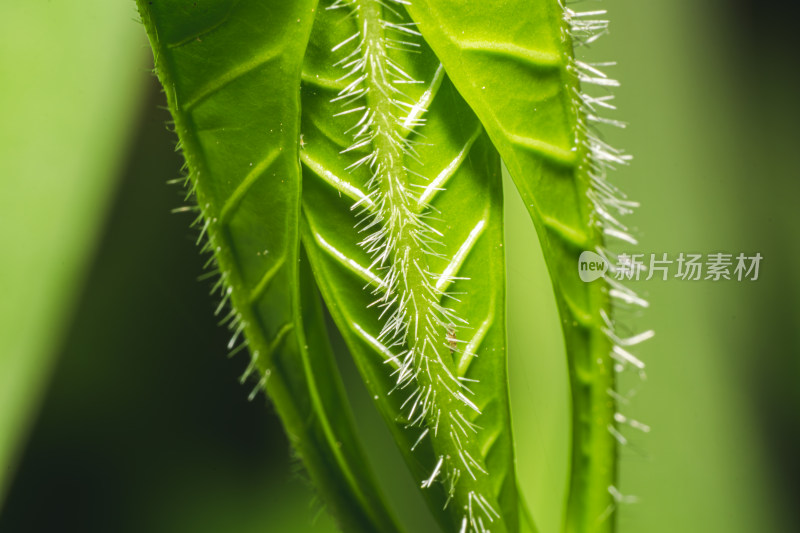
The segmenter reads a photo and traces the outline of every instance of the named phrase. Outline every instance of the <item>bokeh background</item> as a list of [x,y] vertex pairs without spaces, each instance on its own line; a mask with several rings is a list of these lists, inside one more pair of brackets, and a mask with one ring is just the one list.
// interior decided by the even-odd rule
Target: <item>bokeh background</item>
[[[181,188],[165,184],[180,175],[181,161],[158,84],[150,73],[151,56],[132,1],[5,0],[0,7],[0,379],[0,532],[326,532],[335,530],[291,454],[277,418],[262,395],[250,402],[238,380],[245,358],[226,359],[227,333],[215,324],[209,281],[197,281],[203,270],[189,216],[170,212],[184,203]],[[647,364],[647,381],[626,378],[623,385],[636,393],[625,412],[653,428],[647,433],[628,432],[629,443],[622,451],[621,491],[636,498],[618,508],[621,533],[786,533],[800,531],[800,310],[800,208],[798,64],[790,3],[749,0],[606,0],[577,7],[608,8],[613,32],[583,54],[620,63],[610,71],[622,81],[615,118],[631,123],[627,130],[607,132],[610,139],[636,156],[613,180],[643,205],[633,219],[643,253],[761,253],[764,258],[758,282],[641,282],[635,287],[650,298],[651,309],[630,320],[631,331],[654,327],[657,335],[638,352]],[[564,489],[568,438],[566,372],[554,303],[533,232],[518,198],[509,193],[507,204],[510,366],[515,428],[523,490],[544,533],[556,533]],[[368,401],[355,406],[371,454],[412,532],[430,530],[412,486]],[[362,398],[345,354],[339,354],[357,401]]]

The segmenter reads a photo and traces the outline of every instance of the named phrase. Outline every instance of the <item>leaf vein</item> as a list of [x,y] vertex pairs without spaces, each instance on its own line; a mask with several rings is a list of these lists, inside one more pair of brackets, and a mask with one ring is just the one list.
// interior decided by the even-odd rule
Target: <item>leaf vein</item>
[[184,110],[189,112],[199,104],[206,99],[241,77],[281,57],[282,48],[278,47],[267,50],[233,67],[210,81],[197,91],[198,92],[183,105]]
[[251,169],[251,170],[238,185],[225,202],[220,213],[220,224],[227,224],[240,205],[245,196],[249,190],[264,174],[282,152],[278,149],[272,149],[274,150]]

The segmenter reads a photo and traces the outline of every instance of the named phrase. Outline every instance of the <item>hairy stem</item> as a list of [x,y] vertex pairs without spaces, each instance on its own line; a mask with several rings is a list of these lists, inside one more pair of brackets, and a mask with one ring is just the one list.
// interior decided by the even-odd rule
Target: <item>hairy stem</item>
[[479,428],[470,421],[481,412],[473,401],[468,399],[469,389],[457,378],[456,366],[447,342],[448,335],[464,322],[440,303],[443,297],[430,267],[438,232],[425,221],[424,209],[412,188],[411,175],[403,160],[415,151],[406,139],[407,128],[397,114],[407,102],[397,85],[413,80],[389,57],[389,32],[412,35],[417,33],[408,24],[387,22],[384,11],[393,11],[377,0],[355,0],[354,5],[361,34],[362,73],[366,106],[362,121],[365,127],[356,137],[356,145],[369,138],[373,151],[369,162],[372,173],[370,188],[378,209],[370,225],[379,228],[362,242],[373,256],[373,265],[384,273],[383,293],[376,302],[387,316],[380,340],[404,350],[398,357],[401,362],[397,380],[397,389],[408,395],[407,425],[423,429],[422,436],[430,438],[438,461],[430,477],[422,482],[423,489],[436,481],[444,484],[452,515],[461,532],[506,531],[497,512],[498,505],[484,494],[486,470],[475,436]]
[[[617,485],[618,471],[618,445],[614,417],[617,408],[613,393],[616,389],[616,377],[612,355],[612,344],[604,331],[600,312],[612,309],[607,288],[600,283],[583,285],[584,293],[581,299],[557,298],[565,336],[565,345],[570,358],[568,364],[572,404],[571,464],[565,521],[565,533],[592,533],[611,532],[615,530],[615,502],[611,493]],[[597,170],[592,140],[586,126],[586,110],[579,96],[583,94],[579,78],[569,67],[575,65],[573,29],[560,8],[557,12],[562,34],[569,37],[562,42],[561,54],[563,59],[561,73],[565,106],[571,110],[572,118],[571,122],[579,164],[573,172],[582,190],[592,191],[592,175]],[[605,242],[602,225],[595,223],[596,207],[588,197],[583,205],[585,228],[587,239],[585,249],[604,248]],[[583,306],[575,305],[575,301],[583,301]],[[569,295],[569,289],[563,289],[565,295]]]

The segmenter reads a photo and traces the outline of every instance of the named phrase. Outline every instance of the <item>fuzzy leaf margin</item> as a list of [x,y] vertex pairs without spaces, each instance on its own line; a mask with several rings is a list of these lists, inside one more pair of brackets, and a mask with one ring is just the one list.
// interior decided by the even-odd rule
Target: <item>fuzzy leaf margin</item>
[[188,169],[188,184],[198,206],[198,222],[219,277],[216,287],[223,298],[217,312],[228,312],[224,320],[233,334],[229,348],[236,352],[248,347],[252,362],[242,380],[256,374],[256,391],[264,388],[281,418],[291,442],[341,527],[348,531],[399,531],[368,466],[363,460],[358,437],[326,335],[319,300],[309,269],[300,265],[299,226],[300,209],[299,126],[299,84],[302,60],[316,7],[315,0],[291,2],[251,0],[212,0],[190,3],[177,0],[152,1],[138,0],[139,11],[153,49],[157,74],[164,88]]

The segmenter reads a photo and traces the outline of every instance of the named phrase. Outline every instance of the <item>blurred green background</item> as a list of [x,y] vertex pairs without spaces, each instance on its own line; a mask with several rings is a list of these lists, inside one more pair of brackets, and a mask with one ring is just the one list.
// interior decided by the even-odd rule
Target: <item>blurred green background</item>
[[[197,281],[203,270],[189,216],[169,213],[183,204],[181,189],[165,183],[179,175],[180,161],[157,82],[150,73],[150,53],[131,1],[6,0],[0,4],[0,291],[0,496],[1,532],[275,532],[334,531],[293,458],[276,417],[261,395],[251,403],[238,380],[245,359],[225,359],[226,332],[215,325],[208,281]],[[623,388],[637,392],[624,412],[653,427],[649,433],[626,432],[620,489],[638,501],[619,506],[620,532],[778,533],[800,531],[800,340],[800,285],[794,265],[800,264],[800,191],[796,40],[774,20],[782,5],[751,0],[649,0],[645,2],[604,1],[583,6],[609,8],[613,32],[582,55],[619,62],[610,72],[621,80],[616,117],[632,125],[607,136],[636,157],[612,179],[643,206],[632,219],[643,253],[761,253],[764,258],[758,282],[641,282],[635,287],[650,299],[651,309],[629,321],[632,331],[654,327],[657,336],[638,351],[647,364],[647,381],[624,378]],[[518,198],[510,194],[507,203],[510,367],[515,430],[523,488],[544,533],[556,533],[563,497],[568,441],[566,372],[554,303],[533,232]],[[356,409],[372,448],[371,456],[389,485],[411,486],[408,479],[396,480],[396,454],[366,401]],[[392,498],[418,531],[425,531],[418,496]]]

